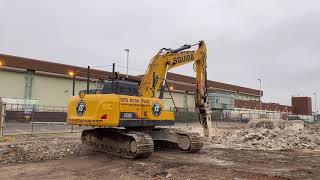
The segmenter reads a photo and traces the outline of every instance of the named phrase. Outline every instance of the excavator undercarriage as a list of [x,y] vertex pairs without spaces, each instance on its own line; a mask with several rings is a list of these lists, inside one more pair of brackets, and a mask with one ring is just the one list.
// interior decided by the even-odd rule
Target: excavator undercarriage
[[129,158],[145,158],[151,155],[154,150],[154,148],[159,149],[174,149],[192,153],[197,152],[203,147],[203,143],[202,139],[199,134],[195,133],[187,132],[176,129],[170,128],[141,128],[127,129],[105,128],[95,128],[97,129],[84,130],[82,134],[81,139],[83,143],[89,146],[94,147],[99,151],[122,157]]

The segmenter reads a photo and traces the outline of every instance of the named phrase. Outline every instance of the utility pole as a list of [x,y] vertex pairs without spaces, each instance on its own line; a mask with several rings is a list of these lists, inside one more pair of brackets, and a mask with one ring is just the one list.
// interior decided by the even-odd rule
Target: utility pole
[[127,77],[126,75],[127,79],[129,76],[128,69],[129,69],[128,65],[129,67],[129,51],[131,50],[127,49],[125,49],[123,50],[127,52]]
[[313,93],[314,97],[314,107],[315,119],[316,121],[317,115],[317,93],[315,93],[317,92]]
[[261,81],[263,80],[259,79],[258,78],[259,84],[259,91],[260,97],[259,95],[260,107],[260,112],[262,109],[262,99],[261,101],[262,97],[262,93],[261,86]]
[[89,94],[89,90],[90,76],[90,66],[88,66],[87,69],[87,85],[86,94]]

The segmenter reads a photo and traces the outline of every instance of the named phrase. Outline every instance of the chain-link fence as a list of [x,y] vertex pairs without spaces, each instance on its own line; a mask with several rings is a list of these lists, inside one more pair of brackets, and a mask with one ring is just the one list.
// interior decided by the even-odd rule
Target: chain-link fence
[[3,135],[20,134],[32,134],[47,133],[70,132],[78,132],[85,128],[82,128],[77,126],[73,126],[66,123],[67,117],[67,106],[56,106],[44,105],[26,104],[12,103],[8,103],[3,109],[5,115],[3,119],[4,119],[2,126],[1,125]]
[[53,106],[45,105],[25,104],[21,104],[15,103],[17,104],[8,103],[10,104],[6,104],[6,122],[21,122],[19,123],[26,122],[66,122],[67,115],[66,110],[67,112],[67,107],[65,106]]
[[[287,112],[270,111],[256,110],[245,110],[239,109],[241,110],[213,110],[212,113],[212,120],[218,122],[235,122],[246,123],[250,121],[252,119],[272,119],[295,120],[302,120],[309,123],[313,123],[317,121],[317,120],[314,116],[310,115],[292,115],[291,113]],[[195,122],[199,120],[197,112],[195,108],[170,108],[170,110],[175,112],[175,117],[176,115],[177,122]]]
[[[67,116],[67,107],[61,106],[33,105],[21,104],[6,104],[4,111],[5,116],[0,116],[5,118],[5,120],[0,128],[1,128],[3,134],[32,134],[41,133],[64,132],[78,132],[84,129],[84,127],[73,126],[66,124]],[[287,112],[276,112],[252,110],[237,110],[219,111],[212,111],[212,121],[214,126],[219,127],[223,126],[226,127],[237,126],[248,123],[252,119],[273,119],[296,120],[302,120],[311,123],[315,122],[314,116],[300,115],[292,115]],[[199,124],[199,116],[195,107],[190,107],[186,108],[170,108],[170,110],[175,112],[176,123],[179,124],[188,123]]]
[[27,104],[9,103],[7,103],[6,106],[6,110],[9,111],[27,111],[43,112],[41,111],[48,112],[66,112],[67,110],[67,106],[63,106],[49,105],[43,105]]
[[70,125],[65,122],[30,122],[24,123],[10,122],[6,122],[4,126],[4,130],[3,135],[7,135],[26,134],[34,134],[55,133],[74,133],[81,132],[86,127],[82,127]]

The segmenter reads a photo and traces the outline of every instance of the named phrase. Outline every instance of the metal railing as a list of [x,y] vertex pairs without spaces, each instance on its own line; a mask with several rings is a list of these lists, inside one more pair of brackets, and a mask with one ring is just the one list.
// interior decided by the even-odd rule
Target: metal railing
[[18,104],[10,103],[6,105],[6,110],[9,111],[38,111],[55,112],[66,112],[67,110],[67,106],[61,106],[45,105],[41,105],[23,104]]

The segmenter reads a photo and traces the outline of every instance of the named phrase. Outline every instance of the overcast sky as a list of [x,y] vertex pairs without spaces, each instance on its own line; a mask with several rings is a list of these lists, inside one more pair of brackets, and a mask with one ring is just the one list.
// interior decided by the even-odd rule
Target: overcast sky
[[[258,78],[262,78],[262,86],[265,94],[263,100],[269,102],[277,102],[291,105],[290,98],[293,95],[313,96],[312,92],[318,92],[320,97],[320,80],[319,76],[320,58],[320,1],[314,0],[209,0],[180,1],[166,0],[126,0],[107,1],[103,0],[30,0],[26,1],[16,0],[0,0],[0,53],[8,54],[82,66],[107,66],[115,62],[119,67],[120,72],[125,72],[126,58],[124,48],[130,48],[130,74],[143,74],[151,57],[161,48],[166,47],[175,48],[188,43],[195,43],[199,40],[206,40],[208,51],[208,79],[253,88],[259,88]],[[195,76],[191,66],[185,66],[172,71],[186,75]],[[112,67],[105,67],[109,71]]]

